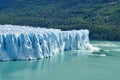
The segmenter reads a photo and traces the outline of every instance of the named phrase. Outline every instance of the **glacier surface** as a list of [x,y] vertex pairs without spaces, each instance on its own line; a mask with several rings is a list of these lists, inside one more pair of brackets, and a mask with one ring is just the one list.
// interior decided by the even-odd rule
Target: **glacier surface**
[[44,58],[52,56],[54,54],[62,52],[66,50],[76,50],[87,49],[89,42],[89,31],[87,29],[83,30],[81,28],[81,30],[63,31],[59,30],[61,29],[53,29],[39,28],[35,28],[27,26],[8,25],[7,25],[0,25],[0,60],[26,60],[33,59]]

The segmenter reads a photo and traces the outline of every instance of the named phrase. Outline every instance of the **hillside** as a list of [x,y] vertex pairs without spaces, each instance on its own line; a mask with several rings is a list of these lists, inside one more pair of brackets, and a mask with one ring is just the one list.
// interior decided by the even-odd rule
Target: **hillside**
[[59,28],[63,30],[80,29],[89,29],[90,31],[90,38],[95,40],[120,40],[120,0],[1,0],[0,3],[0,24],[4,24],[23,25],[36,26],[51,28]]

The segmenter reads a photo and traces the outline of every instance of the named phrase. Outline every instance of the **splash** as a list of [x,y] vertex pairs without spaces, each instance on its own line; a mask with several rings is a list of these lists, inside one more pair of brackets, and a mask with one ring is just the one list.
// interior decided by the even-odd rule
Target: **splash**
[[87,46],[87,50],[89,50],[89,52],[99,52],[101,49],[97,47],[92,46],[94,45],[88,44]]

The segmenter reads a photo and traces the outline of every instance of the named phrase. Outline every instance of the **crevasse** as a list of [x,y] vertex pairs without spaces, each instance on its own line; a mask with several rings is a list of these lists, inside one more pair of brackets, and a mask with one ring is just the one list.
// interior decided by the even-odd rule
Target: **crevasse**
[[53,29],[39,28],[35,28],[26,26],[8,25],[0,25],[0,60],[22,60],[35,59],[49,57],[56,53],[58,53],[62,52],[66,50],[72,50],[87,49],[87,45],[89,44],[89,32],[86,28],[86,30],[78,30],[66,31],[62,31],[58,29]]

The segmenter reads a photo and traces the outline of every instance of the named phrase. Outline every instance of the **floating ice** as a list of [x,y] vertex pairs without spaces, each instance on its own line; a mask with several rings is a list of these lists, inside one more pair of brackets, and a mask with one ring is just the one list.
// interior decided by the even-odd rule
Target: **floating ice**
[[89,41],[88,34],[89,36],[89,31],[87,30],[78,30],[66,31],[62,31],[58,29],[52,29],[40,28],[36,28],[25,26],[7,25],[0,25],[0,60],[22,60],[42,58],[49,57],[56,53],[62,52],[66,50],[74,50],[87,49],[88,47]]

